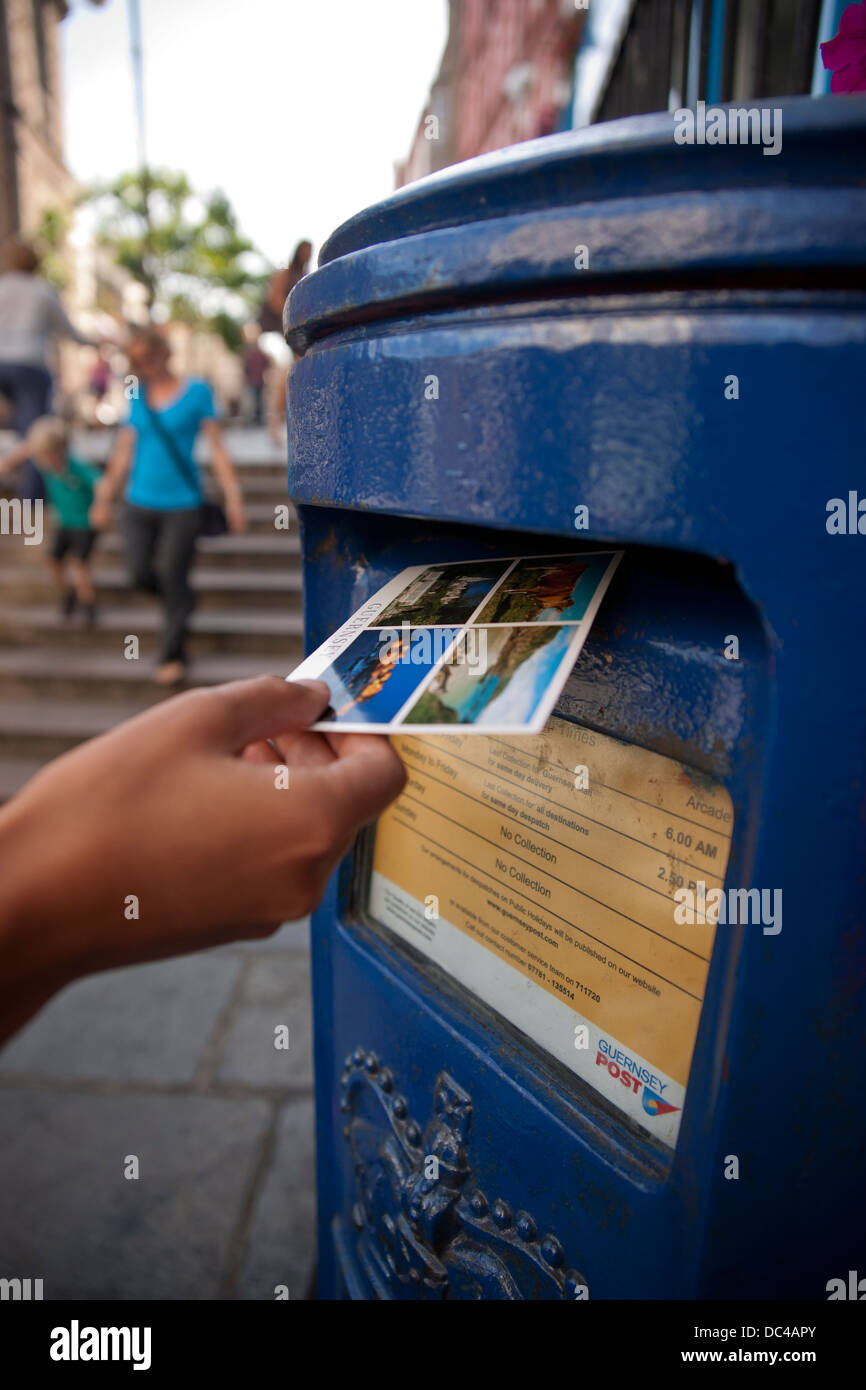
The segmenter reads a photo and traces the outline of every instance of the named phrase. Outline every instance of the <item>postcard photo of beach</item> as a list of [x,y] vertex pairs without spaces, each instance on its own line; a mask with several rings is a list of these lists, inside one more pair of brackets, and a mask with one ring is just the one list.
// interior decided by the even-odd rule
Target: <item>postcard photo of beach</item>
[[571,662],[570,651],[576,637],[574,628],[567,625],[524,625],[479,629],[485,636],[483,669],[458,661],[446,661],[432,677],[427,687],[399,722],[406,725],[420,724],[431,725],[526,726],[533,720],[546,693],[552,688],[557,672],[564,662]]

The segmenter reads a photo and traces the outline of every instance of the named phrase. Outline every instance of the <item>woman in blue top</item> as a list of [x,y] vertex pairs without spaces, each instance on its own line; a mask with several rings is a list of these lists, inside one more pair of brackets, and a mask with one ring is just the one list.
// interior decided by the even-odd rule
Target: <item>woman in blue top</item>
[[[200,429],[209,441],[212,464],[224,495],[229,528],[238,532],[245,529],[245,517],[236,475],[223,443],[211,389],[204,380],[181,380],[169,369],[169,347],[157,327],[135,330],[127,350],[131,372],[139,383],[138,396],[132,399],[127,425],[119,433],[117,445],[95,494],[90,521],[98,529],[108,525],[112,500],[126,476],[124,527],[129,565],[134,585],[162,597],[165,617],[160,663],[154,677],[160,685],[176,685],[186,677],[186,635],[194,600],[189,574],[200,529],[203,493],[194,456],[194,446]],[[162,556],[161,574],[154,569],[154,554],[158,547]]]

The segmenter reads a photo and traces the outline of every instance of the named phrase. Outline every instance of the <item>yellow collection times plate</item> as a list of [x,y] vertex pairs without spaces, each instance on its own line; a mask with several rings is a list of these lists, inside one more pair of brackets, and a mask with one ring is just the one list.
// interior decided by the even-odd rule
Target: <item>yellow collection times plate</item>
[[553,717],[542,735],[514,737],[445,736],[392,738],[410,776],[405,792],[377,823],[368,905],[371,916],[426,955],[670,1147],[676,1142],[716,927],[708,923],[688,925],[675,919],[677,889],[722,888],[734,819],[730,797],[722,786],[675,761]]

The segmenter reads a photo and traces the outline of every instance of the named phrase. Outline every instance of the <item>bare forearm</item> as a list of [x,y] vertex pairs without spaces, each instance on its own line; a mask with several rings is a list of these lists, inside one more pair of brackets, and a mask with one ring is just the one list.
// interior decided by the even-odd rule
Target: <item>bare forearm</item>
[[9,471],[28,457],[29,451],[24,440],[0,459],[0,474]]
[[40,860],[40,879],[48,868],[44,859],[46,845],[21,813],[17,798],[0,812],[0,979],[0,1045],[20,1028],[57,992],[75,977],[76,971],[72,962],[65,933],[57,931],[55,922],[41,917],[38,908],[39,894],[28,881],[26,867]]
[[246,517],[238,479],[231,461],[225,449],[219,425],[216,421],[212,420],[205,425],[206,436],[210,447],[210,456],[212,465],[224,497],[229,529],[237,534],[246,529]]
[[239,500],[241,495],[238,479],[233,465],[221,441],[211,442],[211,463],[218,482],[226,501]]
[[105,472],[95,488],[94,495],[96,501],[103,504],[110,503],[118,493],[129,470],[132,456],[132,443],[127,439],[122,439],[118,444],[107,465]]
[[118,467],[112,459],[109,463],[102,477],[96,485],[94,491],[94,500],[100,503],[109,503],[113,501],[122,484],[127,469]]
[[[269,934],[283,921],[305,916],[320,899],[329,875],[359,829],[380,813],[406,783],[402,766],[386,740],[356,734],[330,740],[308,729],[325,710],[331,692],[319,682],[288,682],[268,677],[211,690],[198,690],[176,697],[66,754],[37,774],[0,813],[0,1041],[10,1036],[57,991],[83,975]],[[291,766],[291,791],[275,781],[274,769]]]

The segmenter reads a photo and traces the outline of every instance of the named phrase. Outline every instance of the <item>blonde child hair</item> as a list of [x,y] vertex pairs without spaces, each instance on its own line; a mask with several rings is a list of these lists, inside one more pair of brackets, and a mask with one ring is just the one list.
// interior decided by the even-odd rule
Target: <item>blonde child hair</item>
[[67,423],[59,417],[46,415],[38,418],[30,427],[26,436],[26,445],[35,452],[54,447],[60,450],[66,456],[69,451],[70,432]]

